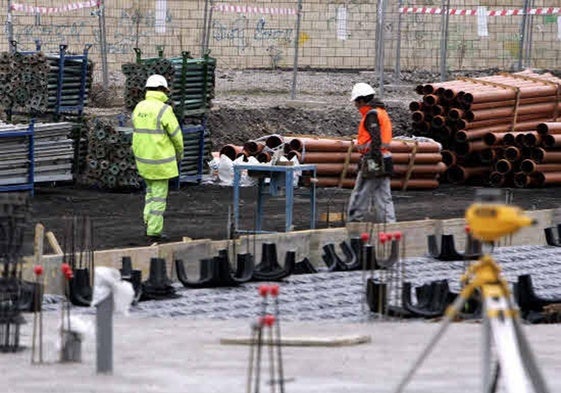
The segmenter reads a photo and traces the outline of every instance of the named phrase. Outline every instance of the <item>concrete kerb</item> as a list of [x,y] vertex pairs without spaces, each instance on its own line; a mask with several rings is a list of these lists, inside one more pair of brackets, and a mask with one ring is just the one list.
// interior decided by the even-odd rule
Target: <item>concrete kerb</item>
[[[181,242],[157,244],[146,247],[104,250],[96,251],[94,257],[96,265],[120,268],[123,255],[131,257],[133,268],[141,270],[144,278],[148,278],[150,259],[156,257],[165,258],[170,278],[176,279],[174,261],[180,258],[184,261],[188,274],[197,273],[200,259],[215,256],[219,250],[227,248],[232,256],[234,247],[237,253],[249,252],[254,254],[256,263],[260,263],[262,243],[275,242],[277,246],[278,261],[283,264],[286,251],[295,250],[297,262],[306,256],[315,266],[325,266],[321,257],[323,245],[330,243],[338,244],[342,241],[365,232],[371,233],[374,242],[379,232],[402,232],[402,249],[400,255],[406,258],[423,256],[427,255],[427,235],[454,234],[457,248],[460,252],[464,249],[466,240],[465,227],[466,223],[464,218],[439,220],[430,219],[415,221],[399,222],[391,224],[349,223],[347,227],[242,236],[238,239],[214,241],[207,239],[193,240],[186,238]],[[560,214],[560,209],[528,211],[526,213],[538,222],[535,226],[522,229],[511,237],[503,239],[500,245],[506,246],[525,245],[545,245],[545,239],[543,228],[555,225]],[[42,262],[47,272],[46,293],[60,294],[61,287],[59,267],[63,257],[59,255],[45,255]],[[25,258],[23,278],[33,281],[33,256]]]

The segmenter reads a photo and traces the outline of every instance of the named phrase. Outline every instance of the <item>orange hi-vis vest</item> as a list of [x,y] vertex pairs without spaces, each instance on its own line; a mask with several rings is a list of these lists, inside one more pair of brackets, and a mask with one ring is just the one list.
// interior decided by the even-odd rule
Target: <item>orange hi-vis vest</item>
[[365,121],[368,113],[370,110],[375,109],[377,113],[381,140],[381,146],[380,150],[384,156],[390,155],[389,147],[392,137],[392,124],[386,110],[380,107],[374,108],[370,106],[364,106],[359,109],[360,113],[363,115],[358,127],[357,144],[357,149],[360,153],[365,154],[370,150],[371,136],[365,125]]

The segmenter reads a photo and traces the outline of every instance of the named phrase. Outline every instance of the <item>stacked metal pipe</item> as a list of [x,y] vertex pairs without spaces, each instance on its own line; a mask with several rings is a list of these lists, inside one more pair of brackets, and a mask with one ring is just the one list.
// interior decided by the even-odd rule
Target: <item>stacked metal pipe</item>
[[48,99],[48,89],[49,65],[45,56],[41,53],[26,55],[16,52],[12,53],[4,52],[0,54],[0,103],[4,108],[9,109],[21,110],[27,112],[42,112],[46,110]]
[[[79,112],[87,103],[87,99],[93,78],[93,63],[83,56],[73,56],[65,58],[64,53],[46,55],[41,52],[26,53],[16,52],[0,52],[0,103],[6,111],[35,114],[40,113],[59,113],[60,107],[74,107],[73,112]],[[84,82],[84,95],[80,93]],[[84,69],[84,61],[88,62]],[[59,89],[61,94],[59,100]]]
[[[73,180],[72,168],[74,157],[74,141],[69,137],[74,124],[67,122],[58,123],[34,123],[34,183],[57,181],[69,181]],[[29,148],[29,142],[27,138],[8,138],[3,138],[0,147],[0,185],[20,184],[27,182]],[[5,124],[0,126],[0,132],[11,132],[28,129],[28,125],[21,124],[15,125]]]
[[546,184],[545,180],[541,181],[535,180],[536,176],[528,178],[521,175],[520,163],[525,159],[531,158],[533,148],[548,148],[555,147],[554,137],[546,138],[553,146],[546,146],[544,137],[536,129],[540,123],[556,120],[561,108],[561,80],[549,74],[539,74],[527,71],[517,73],[497,75],[472,79],[467,78],[434,84],[419,85],[416,92],[423,95],[422,101],[410,103],[412,113],[413,127],[416,134],[433,138],[443,144],[442,158],[448,167],[445,178],[452,183],[476,182],[494,186],[513,186],[523,187]]
[[[243,146],[229,145],[224,145],[218,154],[225,155],[233,160],[240,157],[246,158],[253,155],[259,162],[267,163],[280,153],[290,160],[296,158],[300,164],[316,164],[317,181],[316,185],[320,187],[332,187],[353,188],[358,170],[361,156],[350,140],[310,136],[296,136],[282,137],[275,134],[258,141],[248,141]],[[440,144],[428,141],[417,141],[410,139],[394,139],[390,144],[394,165],[394,174],[391,181],[392,189],[433,189],[439,186],[438,178],[446,169],[440,153]]]
[[188,52],[184,52],[181,57],[169,58],[159,58],[137,59],[137,63],[127,63],[122,65],[122,70],[126,77],[125,90],[125,101],[127,108],[132,110],[138,102],[144,99],[145,83],[150,74],[160,74],[166,77],[171,92],[169,97],[177,117],[183,124],[186,118],[205,114],[210,107],[211,101],[214,97],[216,60],[208,55],[201,58],[191,58]]
[[137,173],[133,154],[131,149],[133,129],[128,127],[119,127],[115,125],[110,121],[96,118],[88,126],[88,153],[86,157],[86,167],[84,175],[80,180],[85,184],[103,189],[134,188],[139,188],[141,183],[141,179]]

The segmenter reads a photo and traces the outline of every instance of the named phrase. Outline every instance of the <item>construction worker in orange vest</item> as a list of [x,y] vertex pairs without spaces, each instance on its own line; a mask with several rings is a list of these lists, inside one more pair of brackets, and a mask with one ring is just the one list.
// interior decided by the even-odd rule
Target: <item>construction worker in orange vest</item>
[[362,155],[360,167],[356,178],[355,185],[350,197],[348,209],[348,222],[360,222],[364,220],[365,214],[369,209],[371,197],[374,203],[376,222],[392,223],[396,221],[394,207],[392,199],[390,179],[393,169],[393,164],[389,147],[392,137],[392,125],[384,104],[375,98],[375,90],[368,84],[364,83],[358,83],[353,86],[351,94],[351,100],[362,116],[358,129],[357,142],[357,149]]

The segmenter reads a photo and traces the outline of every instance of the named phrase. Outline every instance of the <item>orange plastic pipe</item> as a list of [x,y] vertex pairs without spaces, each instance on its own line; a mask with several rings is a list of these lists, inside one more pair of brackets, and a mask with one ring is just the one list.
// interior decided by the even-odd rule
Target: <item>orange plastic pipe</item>
[[452,165],[446,172],[446,176],[448,181],[455,184],[459,184],[464,182],[471,178],[480,178],[488,174],[492,170],[488,166],[470,167],[466,167],[458,165]]
[[536,128],[538,133],[543,134],[561,134],[561,122],[546,122],[538,124]]
[[535,175],[539,185],[544,185],[561,184],[561,171],[559,172],[547,172],[545,173],[539,172]]
[[549,151],[542,148],[536,148],[532,150],[531,155],[532,159],[538,163],[561,163],[561,151]]
[[556,172],[561,171],[561,164],[554,163],[546,164],[538,164],[532,160],[528,159],[524,159],[520,164],[520,170],[524,173],[528,175],[532,174],[536,172]]
[[561,145],[561,135],[552,134],[548,134],[543,136],[543,142],[545,146],[550,147],[560,147]]
[[219,152],[219,155],[225,155],[233,161],[234,161],[237,156],[242,153],[244,147],[231,144],[226,144],[228,145],[223,146]]

